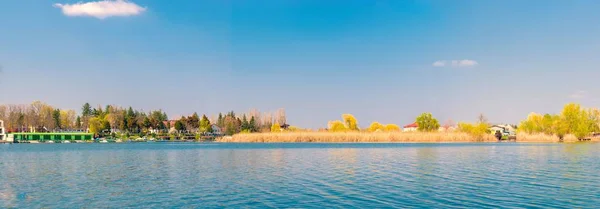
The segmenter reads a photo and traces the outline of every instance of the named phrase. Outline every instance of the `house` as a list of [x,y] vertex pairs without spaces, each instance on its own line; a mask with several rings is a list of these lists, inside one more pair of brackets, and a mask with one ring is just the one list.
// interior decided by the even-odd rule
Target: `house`
[[418,125],[416,122],[408,125],[405,125],[403,128],[403,132],[410,132],[417,131],[418,127]]
[[176,120],[165,120],[167,121],[163,121],[164,126],[168,128],[174,127],[176,122],[178,121]]
[[0,141],[2,141],[6,140],[6,137],[7,139],[5,132],[4,123],[1,119],[0,122]]
[[212,132],[213,134],[218,135],[222,135],[223,133],[222,128],[214,124],[211,125]]
[[491,129],[489,129],[491,133],[496,133],[494,132],[499,131],[503,133],[506,132],[510,133],[514,133],[516,131],[516,127],[512,125],[506,124],[497,124],[499,125],[494,125],[489,128]]

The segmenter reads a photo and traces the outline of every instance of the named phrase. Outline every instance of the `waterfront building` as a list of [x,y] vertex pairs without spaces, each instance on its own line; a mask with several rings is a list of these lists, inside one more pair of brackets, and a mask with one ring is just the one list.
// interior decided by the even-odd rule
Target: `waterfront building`
[[417,131],[418,127],[418,125],[415,121],[415,123],[409,124],[404,126],[403,128],[403,132],[410,132]]
[[4,121],[0,120],[0,141],[5,141],[7,139],[4,126]]

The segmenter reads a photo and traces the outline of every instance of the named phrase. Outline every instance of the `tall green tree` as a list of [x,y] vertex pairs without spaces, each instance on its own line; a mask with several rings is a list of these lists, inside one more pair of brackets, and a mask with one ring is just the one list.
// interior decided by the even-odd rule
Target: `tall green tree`
[[222,114],[223,113],[219,113],[217,121],[217,126],[222,127],[224,126],[224,118]]
[[76,122],[75,127],[77,128],[81,128],[81,121],[82,123],[81,118],[82,117],[78,116],[77,115],[76,120],[75,124]]
[[244,131],[249,131],[249,123],[247,119],[246,115],[243,115],[241,122],[241,130]]
[[60,111],[59,109],[55,109],[54,111],[53,109],[52,116],[52,120],[53,118],[55,128],[59,128],[59,129],[61,128]]
[[199,131],[202,132],[212,132],[212,128],[210,120],[208,119],[206,115],[203,115],[202,118],[199,123]]
[[179,132],[183,131],[184,129],[185,131],[185,127],[184,122],[181,121],[183,120],[177,120],[174,125],[175,126],[174,128]]
[[436,131],[438,130],[440,126],[438,121],[437,119],[433,117],[431,113],[423,113],[416,118],[416,122],[418,125],[418,130],[420,131],[427,132]]
[[195,112],[194,111],[193,115],[188,117],[186,121],[186,127],[188,127],[188,130],[197,130],[199,127],[199,123],[200,119],[197,113]]
[[152,126],[152,124],[149,117],[144,117],[143,124],[143,128],[150,129]]
[[92,113],[91,105],[89,103],[85,103],[82,108],[82,116],[86,117],[91,115]]
[[248,127],[251,133],[252,132],[258,132],[258,127],[256,123],[256,121],[254,116],[252,116],[249,122]]

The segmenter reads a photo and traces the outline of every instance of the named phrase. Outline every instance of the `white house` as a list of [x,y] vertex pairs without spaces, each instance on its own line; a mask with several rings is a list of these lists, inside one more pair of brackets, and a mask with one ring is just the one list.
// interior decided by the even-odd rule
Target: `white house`
[[4,126],[4,121],[0,120],[0,141],[4,141],[7,140],[7,139]]
[[212,129],[212,133],[216,135],[222,135],[223,133],[221,127],[218,126],[214,124],[212,124],[211,127]]
[[403,132],[410,132],[417,131],[418,127],[418,125],[416,122],[408,125],[405,125],[403,128]]
[[498,131],[503,132],[507,131],[507,132],[511,133],[516,131],[516,128],[514,126],[506,124],[503,124],[499,125],[494,125],[490,127],[490,130],[493,132]]

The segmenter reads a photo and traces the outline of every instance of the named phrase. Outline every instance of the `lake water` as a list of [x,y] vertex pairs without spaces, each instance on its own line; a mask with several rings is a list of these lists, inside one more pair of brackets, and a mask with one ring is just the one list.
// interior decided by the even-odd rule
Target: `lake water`
[[600,143],[568,144],[526,144],[504,143],[468,144],[228,144],[138,143],[132,144],[26,144],[0,145],[0,208],[127,208],[224,208],[428,208],[600,208]]

